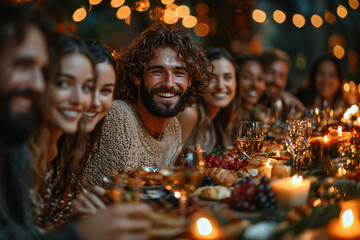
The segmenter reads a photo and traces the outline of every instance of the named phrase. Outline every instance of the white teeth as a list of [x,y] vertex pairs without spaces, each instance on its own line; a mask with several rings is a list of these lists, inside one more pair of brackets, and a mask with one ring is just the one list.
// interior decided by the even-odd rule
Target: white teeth
[[169,97],[167,98],[171,97],[174,97],[175,95],[175,93],[160,93],[160,92],[156,94],[162,97]]
[[77,111],[65,110],[63,112],[65,116],[73,118],[73,117],[77,117],[78,116],[78,112]]
[[19,97],[15,97],[13,101],[14,101],[15,104],[22,108],[30,108],[32,104],[32,100],[31,99],[18,96]]
[[85,116],[89,117],[93,117],[97,115],[97,113],[95,112],[87,112],[86,111]]
[[257,92],[253,91],[249,91],[247,94],[250,96],[255,97],[259,96],[258,95]]
[[216,96],[214,97],[223,98],[227,96],[227,93],[218,93],[214,95]]

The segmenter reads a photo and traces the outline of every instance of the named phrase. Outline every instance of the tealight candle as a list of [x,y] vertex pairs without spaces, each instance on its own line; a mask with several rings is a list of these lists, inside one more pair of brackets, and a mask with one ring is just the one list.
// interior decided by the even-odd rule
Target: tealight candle
[[291,179],[291,177],[286,178],[282,178],[272,183],[272,188],[276,198],[277,202],[277,208],[282,209],[288,209],[296,206],[305,204],[308,198],[311,183],[309,179],[303,179],[302,176],[294,175]]
[[281,178],[289,177],[291,173],[291,166],[286,166],[281,162],[279,163],[274,163],[273,166],[271,175],[274,179],[274,177]]
[[190,231],[193,237],[193,239],[219,239],[222,235],[221,231],[220,230],[219,223],[212,217],[205,213],[201,214],[202,213],[195,214],[192,219],[192,223],[190,225]]
[[271,178],[271,175],[273,166],[268,163],[270,162],[266,162],[264,165],[260,165],[258,168],[258,176],[260,177],[264,177]]
[[358,213],[358,201],[352,201],[342,202],[342,210],[339,218],[335,218],[331,220],[328,225],[328,231],[331,239],[351,240],[360,239],[360,225]]

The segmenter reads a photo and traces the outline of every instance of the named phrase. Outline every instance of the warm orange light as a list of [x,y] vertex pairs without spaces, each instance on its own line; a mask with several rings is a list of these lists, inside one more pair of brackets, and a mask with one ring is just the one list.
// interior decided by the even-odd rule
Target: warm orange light
[[259,23],[263,23],[266,19],[266,13],[264,11],[257,9],[256,9],[252,12],[252,16],[253,20]]
[[345,83],[343,87],[343,88],[345,92],[349,92],[350,91],[350,87],[348,83]]
[[352,226],[354,222],[354,218],[353,213],[351,209],[348,209],[344,211],[341,216],[341,222],[344,227],[347,228]]
[[172,10],[168,9],[166,9],[163,17],[164,18],[164,22],[168,24],[173,24],[177,22],[179,18],[176,16],[176,12]]
[[346,8],[342,5],[339,5],[337,9],[337,15],[341,18],[345,18],[347,16],[348,12]]
[[110,7],[117,8],[118,8],[124,4],[125,0],[111,0],[110,5],[112,6]]
[[299,14],[294,14],[292,19],[293,23],[296,27],[301,28],[304,26],[306,21],[303,15]]
[[280,24],[284,22],[286,20],[286,16],[284,12],[280,10],[275,10],[273,14],[273,18],[276,22]]
[[152,8],[149,12],[149,17],[150,19],[155,21],[161,19],[159,18],[163,17],[164,10],[160,7],[158,6],[156,6]]
[[194,30],[196,35],[202,37],[206,36],[209,32],[209,26],[205,23],[199,23],[195,26]]
[[183,18],[189,15],[190,14],[190,10],[188,6],[184,5],[179,6],[176,10],[176,14],[179,18]]
[[317,199],[313,204],[314,207],[317,207],[321,205],[321,199]]
[[185,17],[184,17],[182,21],[183,26],[187,28],[192,28],[196,26],[197,22],[197,18],[193,16],[189,15]]
[[102,2],[102,0],[89,0],[89,3],[92,5],[96,5]]
[[302,182],[303,177],[300,175],[299,177],[297,174],[293,176],[292,179],[292,184],[295,185],[301,184]]
[[338,135],[341,136],[342,136],[342,127],[340,126],[339,125],[337,131],[338,129]]
[[319,28],[323,23],[323,19],[321,18],[322,17],[316,14],[313,14],[311,18],[311,22],[314,27]]
[[130,16],[131,12],[131,11],[130,7],[125,5],[125,6],[120,7],[117,12],[116,15],[118,19],[124,19]]
[[350,7],[355,10],[359,7],[359,3],[358,0],[349,0],[348,2]]
[[196,12],[200,15],[206,15],[209,11],[209,7],[206,3],[202,2],[201,2],[197,4],[195,10],[196,8]]
[[181,193],[179,191],[175,191],[174,193],[174,197],[178,199],[182,198],[181,197]]
[[135,4],[135,9],[140,12],[143,12],[148,10],[150,6],[150,4],[149,0],[138,0],[140,1],[136,1]]
[[334,14],[328,11],[326,11],[325,14],[325,20],[330,24],[334,24],[336,22],[336,18]]
[[326,134],[324,137],[324,142],[327,143],[328,141],[328,136]]
[[202,217],[203,218],[199,218],[196,223],[197,229],[199,234],[203,236],[206,236],[211,234],[213,230],[213,228],[210,221],[206,218]]
[[336,45],[333,50],[333,52],[336,58],[337,57],[339,59],[343,58],[343,57],[345,53],[345,51],[343,47],[339,45]]
[[82,7],[78,9],[74,12],[72,17],[75,22],[79,22],[86,18],[87,13],[84,7]]
[[170,191],[172,188],[170,185],[167,185],[165,186],[166,190]]
[[161,3],[165,5],[171,4],[176,0],[161,0]]

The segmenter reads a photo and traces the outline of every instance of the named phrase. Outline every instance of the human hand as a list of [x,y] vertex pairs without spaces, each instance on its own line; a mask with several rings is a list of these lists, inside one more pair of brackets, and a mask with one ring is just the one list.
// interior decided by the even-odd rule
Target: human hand
[[147,231],[151,228],[151,221],[150,217],[152,212],[149,206],[145,204],[135,203],[130,203],[128,204],[114,205],[106,209],[98,211],[98,214],[87,217],[75,223],[77,229],[81,235],[86,240],[95,240],[102,239],[117,240],[121,239],[130,240],[134,239],[138,240],[143,239],[147,239],[148,237]]
[[76,215],[81,216],[86,216],[93,215],[97,213],[101,210],[103,210],[107,208],[106,206],[106,202],[104,197],[106,193],[105,189],[101,187],[95,186],[94,188],[94,192],[91,192],[85,189],[84,189],[82,194],[78,196],[78,197],[73,203],[73,208]]

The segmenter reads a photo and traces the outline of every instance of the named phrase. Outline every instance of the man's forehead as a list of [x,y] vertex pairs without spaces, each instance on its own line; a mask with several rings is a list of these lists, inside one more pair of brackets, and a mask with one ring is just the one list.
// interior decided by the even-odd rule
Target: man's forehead
[[178,66],[184,67],[187,65],[178,58],[178,53],[175,49],[168,47],[164,47],[166,48],[159,48],[154,50],[154,57],[150,59],[146,66],[148,68],[155,65],[163,66],[176,67],[180,67]]

